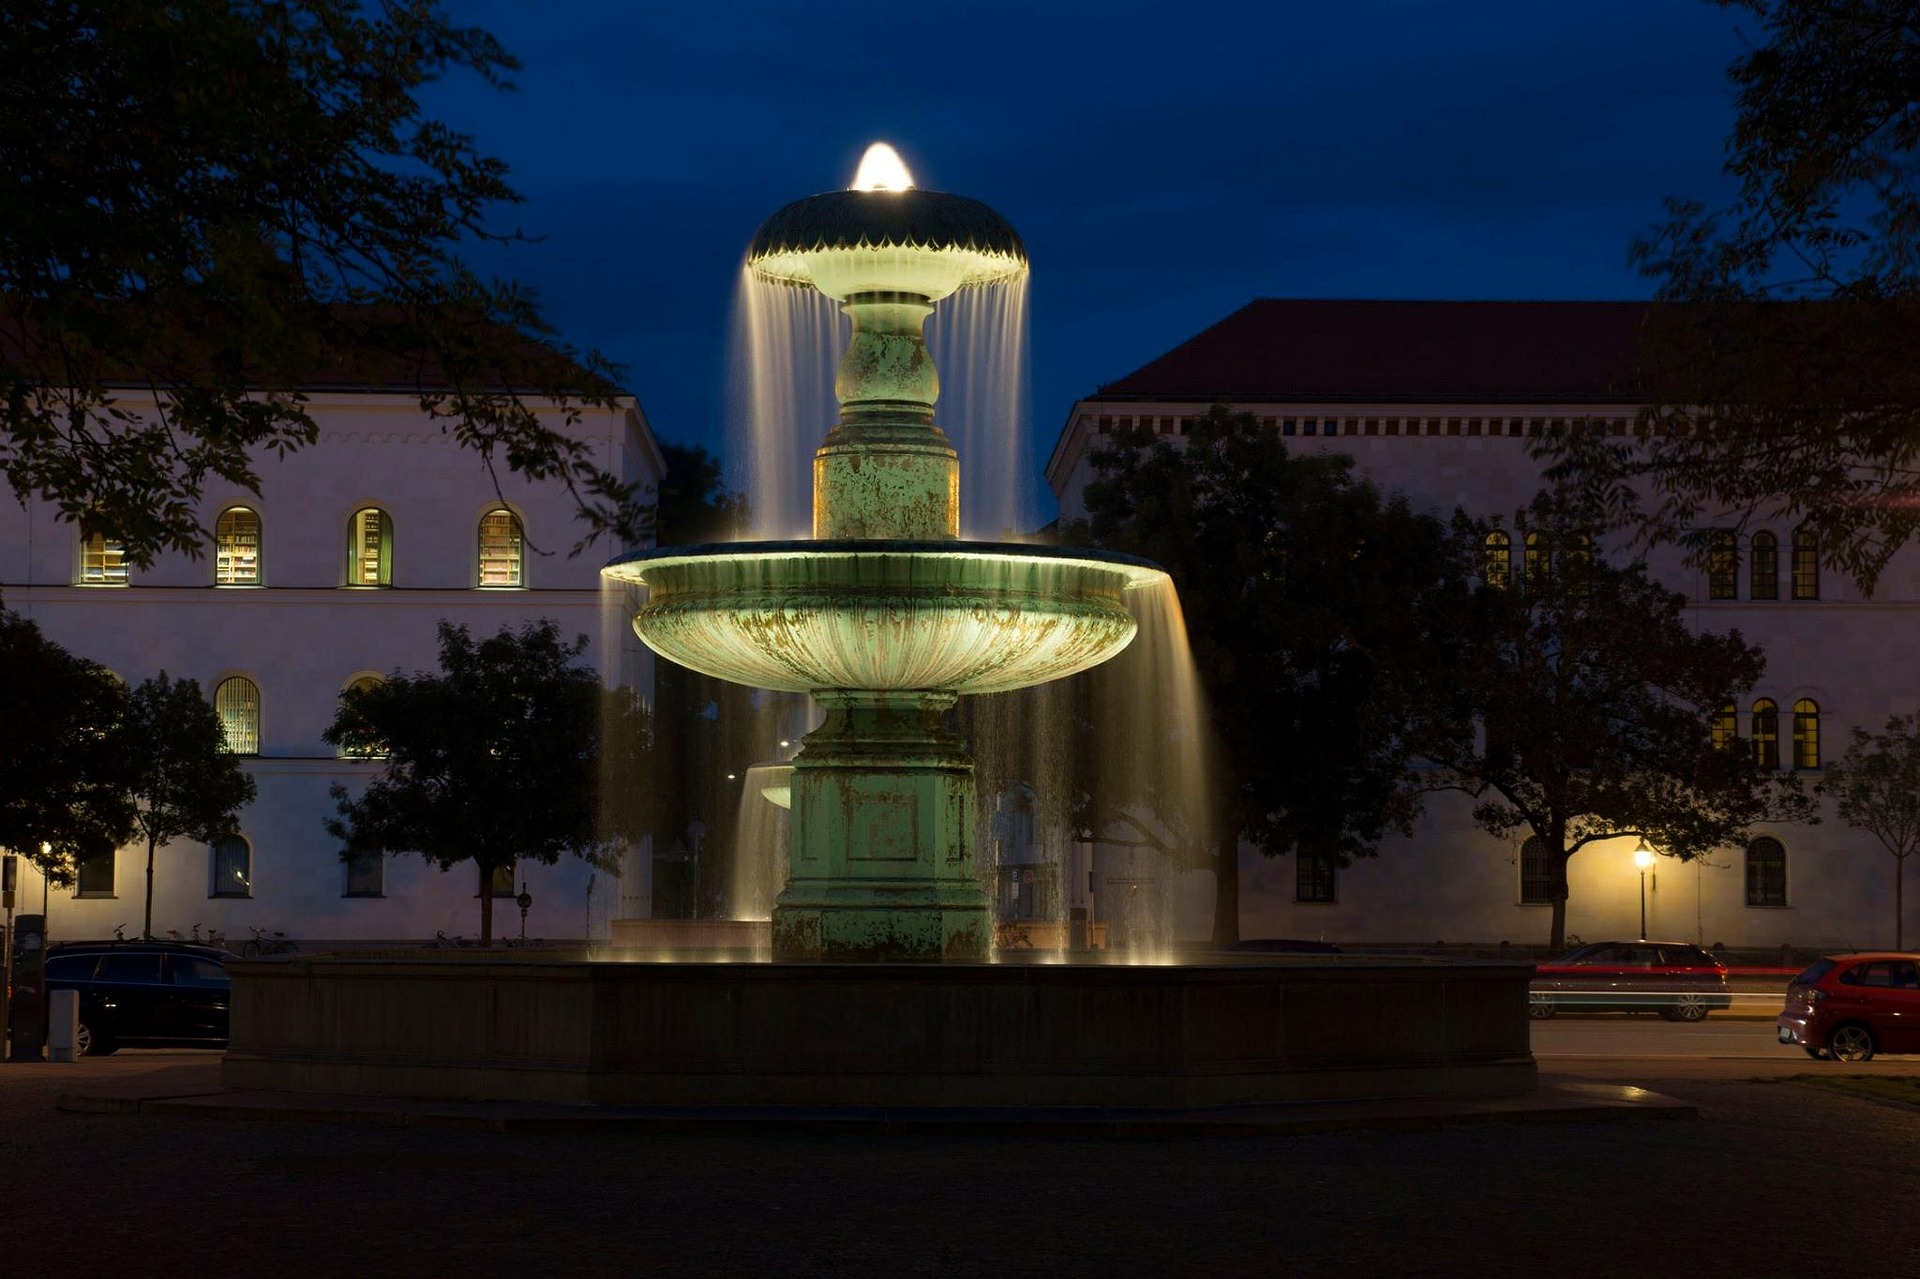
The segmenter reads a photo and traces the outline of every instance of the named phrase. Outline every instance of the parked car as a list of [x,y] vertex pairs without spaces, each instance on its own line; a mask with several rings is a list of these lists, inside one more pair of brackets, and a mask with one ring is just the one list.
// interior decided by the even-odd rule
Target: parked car
[[86,1055],[106,1055],[126,1045],[225,1047],[229,1031],[230,985],[223,965],[230,953],[215,947],[182,942],[70,942],[49,947],[46,965],[48,991],[70,989],[79,994],[79,1051]]
[[1784,1009],[1776,1019],[1779,1042],[1799,1044],[1814,1058],[1854,1062],[1869,1061],[1877,1052],[1920,1053],[1920,953],[1878,952],[1823,957],[1789,983]]
[[1725,966],[1697,945],[1676,942],[1612,941],[1586,944],[1550,964],[1538,966],[1531,988],[1529,1012],[1536,1019],[1550,1018],[1560,1010],[1584,1012],[1655,1012],[1670,1020],[1692,1022],[1703,1020],[1712,1010],[1730,1008],[1732,999]]

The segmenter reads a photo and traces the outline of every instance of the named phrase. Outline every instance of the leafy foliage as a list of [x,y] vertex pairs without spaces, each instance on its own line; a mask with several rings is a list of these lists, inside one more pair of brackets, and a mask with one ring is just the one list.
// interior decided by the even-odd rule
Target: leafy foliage
[[478,151],[472,139],[423,113],[419,93],[450,72],[470,72],[503,89],[517,64],[490,34],[451,24],[432,0],[119,0],[10,7],[0,42],[0,300],[0,467],[17,496],[50,499],[65,518],[124,542],[130,562],[144,566],[162,549],[201,553],[197,501],[209,479],[259,492],[258,463],[314,443],[318,430],[299,388],[344,378],[416,394],[422,409],[488,466],[566,485],[587,528],[576,552],[602,533],[637,542],[646,526],[634,487],[597,466],[591,447],[563,429],[586,407],[614,404],[609,365],[561,346],[525,289],[480,277],[459,258],[463,244],[519,238],[490,224],[493,211],[518,201],[501,162]]
[[1816,790],[1835,799],[1839,817],[1850,826],[1870,834],[1895,861],[1894,909],[1895,949],[1904,949],[1904,872],[1906,859],[1920,852],[1920,715],[1896,714],[1889,717],[1882,732],[1872,735],[1858,725],[1852,729],[1850,745],[1842,758],[1830,766]]
[[133,829],[147,845],[143,937],[151,937],[154,863],[157,847],[183,837],[212,844],[239,835],[236,815],[256,798],[256,784],[228,749],[220,717],[193,680],[171,680],[164,671],[140,684],[129,694],[123,734],[129,769],[128,794],[133,806]]
[[127,786],[129,761],[123,728],[128,702],[127,689],[109,671],[48,641],[33,622],[7,610],[0,615],[0,766],[0,848],[26,856],[56,884],[71,885],[78,861],[110,851],[131,835],[133,814]]
[[[1564,945],[1568,859],[1594,841],[1639,835],[1684,861],[1736,842],[1758,821],[1811,820],[1812,809],[1792,777],[1760,770],[1749,750],[1720,748],[1712,741],[1711,716],[1754,686],[1764,668],[1764,656],[1736,633],[1696,633],[1685,621],[1686,598],[1651,582],[1642,563],[1614,566],[1591,540],[1592,511],[1548,493],[1516,516],[1512,541],[1533,551],[1501,586],[1482,585],[1472,642],[1453,645],[1456,677],[1483,731],[1433,755],[1477,801],[1473,819],[1496,837],[1527,831],[1544,843],[1554,869],[1550,948]],[[1462,538],[1479,542],[1487,529],[1461,519]]]
[[[1920,195],[1911,178],[1920,156],[1920,84],[1909,70],[1920,53],[1920,32],[1908,0],[1716,0],[1754,14],[1764,35],[1730,69],[1739,111],[1724,164],[1739,193],[1725,209],[1670,201],[1667,220],[1635,243],[1634,258],[1660,289],[1644,338],[1647,406],[1638,438],[1623,440],[1576,434],[1548,443],[1559,473],[1608,477],[1617,515],[1640,518],[1648,535],[1703,545],[1703,525],[1782,516],[1818,535],[1825,559],[1870,591],[1890,558],[1920,530],[1920,370],[1911,357],[1920,340]],[[1652,496],[1643,512],[1634,499],[1642,488]]]
[[1270,855],[1303,849],[1345,861],[1374,854],[1385,833],[1410,830],[1425,784],[1415,764],[1464,722],[1444,668],[1454,655],[1433,637],[1456,633],[1468,600],[1468,565],[1445,525],[1357,477],[1345,454],[1294,455],[1253,417],[1218,405],[1192,423],[1184,448],[1140,430],[1116,432],[1093,460],[1096,476],[1085,494],[1093,542],[1153,559],[1171,573],[1183,604],[1192,650],[1221,750],[1211,822],[1218,889],[1215,941],[1234,940],[1238,924],[1237,842],[1246,839]]
[[[440,674],[395,672],[383,682],[348,689],[323,739],[352,753],[385,758],[385,770],[355,799],[342,785],[331,788],[337,811],[325,828],[342,842],[343,861],[370,854],[417,853],[446,871],[471,861],[478,876],[482,942],[492,940],[492,872],[522,859],[551,865],[568,852],[601,864],[613,851],[613,841],[598,830],[597,761],[602,690],[595,671],[578,663],[588,644],[585,635],[566,643],[549,618],[475,642],[464,625],[439,624]],[[629,720],[640,711],[628,703]]]

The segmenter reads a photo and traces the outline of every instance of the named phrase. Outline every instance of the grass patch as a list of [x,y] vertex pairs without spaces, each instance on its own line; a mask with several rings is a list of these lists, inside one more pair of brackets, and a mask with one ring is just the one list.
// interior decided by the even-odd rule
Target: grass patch
[[1806,1083],[1873,1100],[1907,1105],[1920,1108],[1920,1077],[1872,1075],[1833,1075],[1808,1073],[1792,1076],[1795,1082]]

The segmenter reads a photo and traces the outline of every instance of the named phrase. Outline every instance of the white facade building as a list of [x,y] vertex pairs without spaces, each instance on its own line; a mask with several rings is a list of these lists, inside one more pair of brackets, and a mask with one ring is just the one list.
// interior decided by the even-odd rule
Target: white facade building
[[[1252,414],[1296,451],[1346,451],[1382,489],[1406,493],[1422,510],[1511,517],[1541,486],[1528,446],[1541,434],[1578,418],[1629,431],[1637,408],[1628,383],[1643,307],[1629,303],[1452,303],[1259,300],[1072,408],[1046,471],[1065,518],[1080,517],[1100,437],[1118,424],[1143,423],[1175,439],[1215,402]],[[1871,600],[1821,565],[1785,522],[1758,520],[1740,532],[1736,581],[1712,583],[1706,570],[1664,551],[1651,562],[1657,578],[1691,599],[1690,619],[1702,629],[1736,629],[1766,652],[1766,674],[1738,714],[1742,736],[1772,724],[1781,764],[1813,781],[1856,726],[1878,732],[1891,712],[1920,709],[1920,673],[1908,659],[1920,624],[1920,554],[1909,548],[1890,565]],[[1242,934],[1380,943],[1545,943],[1550,909],[1527,869],[1521,837],[1498,841],[1472,825],[1464,796],[1438,794],[1410,839],[1388,838],[1377,857],[1327,875],[1246,848],[1242,852]],[[1756,830],[1756,842],[1691,864],[1661,857],[1647,877],[1648,935],[1735,947],[1861,947],[1892,944],[1894,859],[1828,811],[1821,823]],[[1568,933],[1589,939],[1638,935],[1641,884],[1628,839],[1587,847],[1569,862]],[[1920,918],[1909,902],[1908,936]]]
[[[110,543],[88,544],[45,503],[7,504],[0,511],[0,603],[36,622],[51,640],[135,683],[159,672],[196,680],[221,713],[230,741],[258,786],[257,799],[238,816],[244,840],[218,850],[184,840],[158,850],[152,916],[156,935],[216,930],[237,947],[256,927],[314,941],[411,941],[478,933],[478,903],[470,865],[445,874],[416,856],[391,857],[350,874],[321,823],[334,812],[329,786],[362,784],[380,770],[379,762],[339,758],[321,739],[346,685],[393,671],[437,670],[437,624],[444,618],[482,636],[544,616],[556,619],[564,636],[588,635],[587,659],[609,680],[644,682],[649,671],[620,609],[603,606],[598,567],[625,548],[600,544],[574,559],[565,554],[580,534],[572,500],[560,485],[529,483],[500,467],[499,490],[478,455],[461,447],[405,393],[346,389],[309,392],[308,409],[319,424],[319,441],[283,460],[260,458],[261,494],[209,484],[199,514],[210,535],[202,558],[168,553],[149,570],[128,570]],[[517,866],[513,893],[524,883],[533,898],[527,934],[555,940],[604,935],[606,919],[623,911],[621,884],[577,861]],[[144,907],[145,845],[84,868],[79,889],[51,889],[48,924],[55,939],[138,933]],[[660,454],[638,404],[627,398],[610,410],[589,409],[570,427],[555,410],[551,424],[589,442],[597,465],[651,489],[661,473]],[[37,872],[23,864],[20,909],[38,910],[43,895]],[[511,899],[495,901],[495,935],[513,936],[521,922]]]

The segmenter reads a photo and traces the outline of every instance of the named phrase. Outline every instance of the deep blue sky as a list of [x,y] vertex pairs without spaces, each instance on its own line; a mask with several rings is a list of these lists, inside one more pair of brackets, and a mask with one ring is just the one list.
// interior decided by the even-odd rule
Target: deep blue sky
[[1074,399],[1138,366],[1256,296],[1633,299],[1648,290],[1625,262],[1629,237],[1658,217],[1662,196],[1715,197],[1732,104],[1724,70],[1743,44],[1737,16],[1692,0],[1346,0],[1333,4],[1026,0],[1022,3],[756,3],[749,0],[449,0],[453,16],[492,29],[525,64],[517,93],[497,95],[469,79],[434,89],[431,107],[509,163],[527,202],[508,216],[543,242],[514,248],[497,265],[533,286],[567,337],[615,358],[661,437],[723,449],[727,326],[740,254],[761,219],[788,200],[846,184],[867,141],[883,137],[902,149],[920,184],[988,201],[1019,228],[1031,254],[1034,449],[1043,458]]

